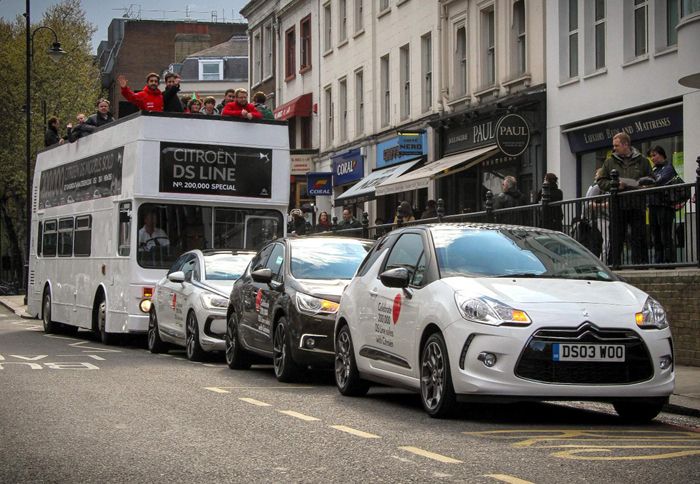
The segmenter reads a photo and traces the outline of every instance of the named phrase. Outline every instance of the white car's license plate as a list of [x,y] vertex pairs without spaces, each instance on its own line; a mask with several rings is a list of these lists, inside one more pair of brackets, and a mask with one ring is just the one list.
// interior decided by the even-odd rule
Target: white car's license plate
[[585,344],[570,344],[556,343],[552,345],[552,357],[553,361],[596,362],[625,362],[625,345]]

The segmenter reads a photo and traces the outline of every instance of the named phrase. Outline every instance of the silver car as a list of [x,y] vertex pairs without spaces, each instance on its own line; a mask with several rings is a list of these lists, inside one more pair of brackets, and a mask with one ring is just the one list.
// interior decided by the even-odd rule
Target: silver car
[[225,349],[224,337],[226,330],[226,312],[228,305],[228,296],[234,283],[246,269],[255,252],[223,250],[192,250],[181,255],[169,270],[167,275],[155,285],[149,317],[148,340],[148,348],[153,353],[168,351],[169,344],[185,347],[187,358],[193,361],[201,360],[205,353]]

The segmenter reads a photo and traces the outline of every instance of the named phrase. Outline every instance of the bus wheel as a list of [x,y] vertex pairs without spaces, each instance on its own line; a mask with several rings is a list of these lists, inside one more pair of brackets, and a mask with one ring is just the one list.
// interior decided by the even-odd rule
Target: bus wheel
[[51,296],[48,289],[44,291],[43,300],[43,308],[42,315],[44,332],[49,334],[58,332],[58,324],[52,320],[51,307]]
[[97,310],[97,327],[99,334],[101,342],[106,345],[113,345],[117,343],[118,335],[106,331],[106,302],[103,295],[98,301]]

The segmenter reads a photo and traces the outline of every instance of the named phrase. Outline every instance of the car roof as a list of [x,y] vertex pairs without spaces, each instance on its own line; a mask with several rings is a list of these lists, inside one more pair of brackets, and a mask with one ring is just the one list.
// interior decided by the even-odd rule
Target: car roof
[[387,235],[401,231],[418,228],[423,229],[437,230],[461,228],[468,229],[491,230],[498,230],[505,229],[512,230],[514,229],[531,232],[545,232],[554,233],[558,231],[537,227],[507,224],[489,223],[465,222],[443,222],[441,223],[419,224],[415,225],[405,226],[388,233]]
[[372,243],[376,242],[375,240],[366,238],[356,237],[339,236],[313,235],[307,236],[286,236],[283,240],[287,242],[300,241],[313,239],[314,240],[339,241],[347,241],[351,240],[361,242],[368,242]]
[[257,253],[255,251],[246,249],[194,249],[187,252],[190,253],[200,254],[203,256],[207,256],[219,254],[246,255],[254,255]]

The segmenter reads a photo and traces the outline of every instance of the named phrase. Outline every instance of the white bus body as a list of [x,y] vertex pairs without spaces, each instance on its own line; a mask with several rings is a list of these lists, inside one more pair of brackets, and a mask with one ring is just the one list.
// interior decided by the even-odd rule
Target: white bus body
[[[53,321],[56,326],[75,331],[79,327],[100,332],[105,343],[117,333],[142,333],[148,330],[148,314],[140,310],[140,303],[181,253],[194,248],[256,249],[271,239],[285,234],[290,185],[290,163],[287,124],[272,122],[248,122],[225,118],[157,113],[140,113],[114,123],[84,138],[43,151],[38,155],[34,177],[29,271],[28,310],[32,315]],[[146,229],[146,213],[160,230]]]

